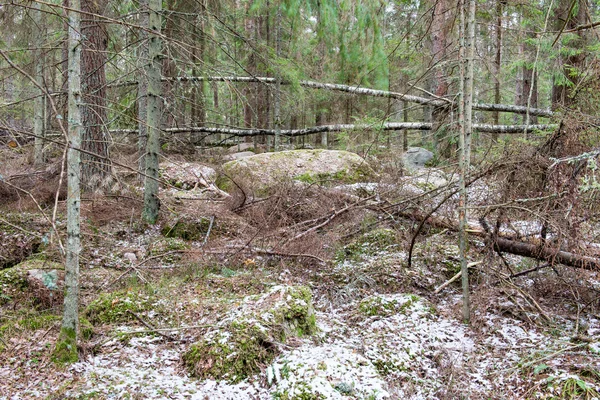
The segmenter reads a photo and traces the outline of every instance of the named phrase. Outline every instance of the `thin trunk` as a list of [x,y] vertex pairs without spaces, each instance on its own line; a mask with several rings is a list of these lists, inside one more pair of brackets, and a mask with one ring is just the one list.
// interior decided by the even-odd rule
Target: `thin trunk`
[[[501,94],[500,90],[501,80],[502,42],[502,23],[504,0],[497,0],[496,5],[496,16],[497,22],[495,27],[496,45],[496,49],[494,68],[495,66],[494,75],[495,73],[494,90],[494,103],[498,105],[501,101]],[[500,114],[499,110],[494,112],[493,123],[498,126],[500,122]],[[498,135],[493,133],[492,138],[494,142],[498,142]]]
[[65,266],[65,291],[63,317],[61,328],[57,345],[53,353],[53,360],[60,363],[69,363],[77,361],[78,357],[77,343],[78,337],[79,268],[80,240],[80,200],[81,154],[79,150],[81,146],[82,126],[81,110],[82,106],[81,85],[81,62],[80,7],[79,0],[70,0],[68,46],[68,76],[69,80],[68,101],[68,136],[69,144],[67,152],[67,183],[68,187],[67,200],[67,240]]
[[150,11],[149,18],[148,61],[144,72],[148,80],[146,125],[148,130],[148,138],[146,156],[144,199],[144,211],[143,216],[146,222],[153,224],[157,221],[160,204],[158,196],[159,190],[158,178],[159,166],[160,138],[161,134],[160,125],[161,114],[160,110],[161,100],[161,55],[162,51],[161,30],[161,16],[162,0],[149,0],[149,7]]
[[460,57],[461,71],[461,77],[464,76],[462,91],[462,103],[464,104],[459,117],[461,128],[460,141],[461,153],[459,158],[461,171],[460,178],[460,199],[459,212],[460,236],[459,241],[462,277],[463,301],[463,319],[465,323],[470,323],[470,300],[467,259],[467,247],[468,239],[466,230],[468,198],[465,182],[468,178],[470,166],[470,157],[471,137],[473,128],[472,119],[473,86],[474,68],[475,42],[475,22],[476,0],[468,0],[468,8],[460,7],[460,26],[464,29],[461,35]]
[[109,160],[109,140],[106,128],[107,119],[105,66],[107,59],[106,55],[108,36],[104,23],[96,15],[103,15],[108,0],[90,1],[86,0],[80,3],[84,16],[81,21],[82,47],[82,59],[81,63],[82,81],[82,95],[83,105],[81,112],[83,127],[82,147],[87,153],[82,153],[82,181],[86,190],[107,190],[107,184],[111,174],[111,168]]
[[[38,89],[38,95],[34,102],[34,165],[38,167],[44,164],[44,156],[43,152],[45,129],[44,130],[45,120],[45,100],[43,90]],[[34,59],[34,76],[40,87],[45,86],[44,77],[44,57],[43,44],[45,37],[44,31],[46,26],[42,21],[42,13],[40,3],[33,3],[34,8],[33,13],[34,24],[36,25],[34,29],[35,35],[33,42],[37,47]]]
[[[404,128],[403,133],[403,151],[407,151],[408,149],[408,130]],[[408,121],[408,103],[407,101],[403,101],[403,120],[406,124]]]
[[[138,169],[139,173],[138,178],[140,182],[144,182],[144,177],[146,165],[146,148],[148,139],[148,135],[146,122],[147,108],[147,81],[146,77],[141,77],[138,81],[138,125],[139,129],[138,136]],[[140,46],[138,50],[138,67],[140,71],[143,70],[148,62],[148,36],[145,30],[140,29]],[[148,26],[149,11],[148,10],[148,0],[139,0],[139,11],[140,15],[139,22],[140,26],[144,27]]]
[[[275,123],[275,127],[276,133],[274,139],[274,150],[278,152],[280,144],[281,122],[280,108],[281,106],[281,79],[279,71],[277,71],[276,81],[275,96],[274,115]],[[280,5],[278,5],[277,10],[275,26],[276,57],[278,62],[281,55],[281,12]]]

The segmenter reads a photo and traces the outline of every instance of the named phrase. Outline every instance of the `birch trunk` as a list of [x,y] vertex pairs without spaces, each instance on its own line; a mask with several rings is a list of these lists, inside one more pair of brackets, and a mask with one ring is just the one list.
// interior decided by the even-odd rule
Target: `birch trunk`
[[148,28],[149,32],[148,47],[148,58],[145,69],[145,74],[148,81],[147,88],[147,104],[146,125],[148,132],[148,138],[146,150],[146,157],[144,195],[144,208],[143,217],[146,222],[153,224],[157,221],[160,206],[158,195],[159,190],[158,175],[160,146],[161,92],[161,57],[162,45],[160,33],[161,29],[161,14],[162,4],[161,0],[149,0],[149,9]]
[[68,39],[68,75],[69,79],[68,100],[68,126],[67,181],[68,186],[67,201],[67,238],[65,272],[65,292],[63,318],[58,341],[52,357],[55,362],[64,363],[76,362],[78,358],[77,344],[79,285],[80,224],[80,194],[81,158],[79,150],[81,146],[82,125],[81,120],[81,67],[80,2],[79,0],[70,0]]

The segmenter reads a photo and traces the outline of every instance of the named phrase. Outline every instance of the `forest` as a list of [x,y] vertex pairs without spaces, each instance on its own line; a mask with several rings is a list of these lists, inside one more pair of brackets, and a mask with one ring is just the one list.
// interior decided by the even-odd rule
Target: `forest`
[[0,399],[268,399],[289,400],[352,399],[599,399],[600,389],[600,0],[0,0],[0,379]]

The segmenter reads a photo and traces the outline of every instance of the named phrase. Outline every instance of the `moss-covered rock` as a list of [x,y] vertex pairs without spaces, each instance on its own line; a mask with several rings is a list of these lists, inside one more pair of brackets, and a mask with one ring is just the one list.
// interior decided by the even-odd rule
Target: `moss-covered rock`
[[[324,150],[319,149],[315,150],[293,150],[270,153],[265,153],[228,162],[222,166],[226,175],[237,182],[252,186],[255,191],[264,191],[280,182],[293,179],[309,183],[352,183],[362,181],[374,176],[374,172],[363,158],[354,153],[344,151]],[[221,183],[221,187],[226,188],[233,186]]]
[[60,264],[45,260],[33,259],[24,261],[12,267],[0,271],[0,304],[9,300],[15,296],[26,294],[35,298],[37,302],[49,307],[56,305],[62,300],[62,290],[64,282],[64,267]]
[[183,357],[184,363],[192,375],[202,378],[225,379],[231,382],[238,382],[255,373],[259,372],[261,368],[271,363],[279,351],[277,343],[285,343],[287,338],[314,334],[316,330],[316,321],[312,301],[312,293],[307,287],[281,286],[274,288],[262,296],[245,299],[245,305],[220,323],[217,328],[207,333],[202,340],[192,345]]
[[146,294],[133,291],[119,291],[111,293],[103,293],[95,300],[89,304],[84,313],[84,317],[88,319],[93,324],[100,324],[121,323],[135,319],[135,314],[151,311],[160,311],[160,306],[155,300]]
[[210,224],[210,219],[206,218],[188,218],[184,219],[179,219],[166,223],[161,230],[162,235],[168,238],[179,238],[188,241],[195,241],[203,239],[208,231]]

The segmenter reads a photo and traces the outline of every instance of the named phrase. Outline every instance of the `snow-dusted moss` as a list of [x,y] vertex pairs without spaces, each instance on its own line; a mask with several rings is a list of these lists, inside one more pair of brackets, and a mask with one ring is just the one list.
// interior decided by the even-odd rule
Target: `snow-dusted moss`
[[337,252],[336,259],[341,262],[346,260],[359,261],[363,260],[366,257],[377,255],[379,253],[391,250],[397,247],[397,241],[396,232],[391,229],[382,228],[371,231],[365,234],[353,242],[345,246]]
[[238,382],[255,373],[259,372],[261,367],[270,364],[279,352],[278,343],[284,343],[288,337],[310,335],[316,332],[316,321],[312,301],[312,292],[305,286],[277,286],[260,297],[246,298],[244,306],[233,312],[214,329],[206,334],[202,340],[192,345],[183,356],[184,363],[192,375],[202,378],[225,379],[231,382]]
[[148,311],[160,311],[160,305],[156,300],[145,294],[133,291],[120,291],[111,293],[103,293],[86,308],[84,315],[92,324],[113,323],[119,323],[135,319],[134,314],[141,313]]
[[402,295],[401,297],[387,298],[384,296],[377,296],[379,295],[370,296],[362,300],[359,304],[359,311],[368,316],[388,316],[397,313],[404,313],[412,305],[420,300],[418,296],[410,294],[412,295]]

